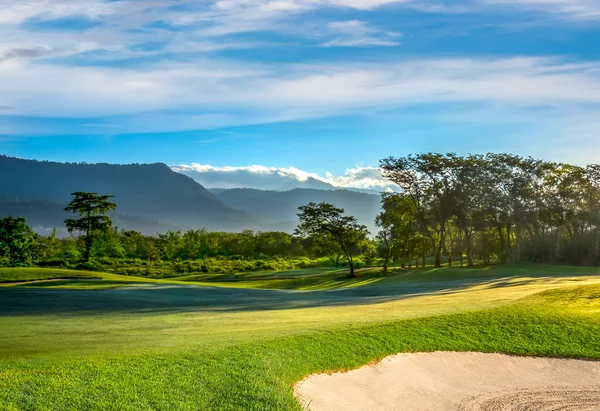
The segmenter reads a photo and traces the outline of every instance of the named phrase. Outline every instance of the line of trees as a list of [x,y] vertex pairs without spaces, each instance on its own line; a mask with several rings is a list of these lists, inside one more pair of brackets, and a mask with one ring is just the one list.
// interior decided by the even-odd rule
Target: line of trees
[[466,265],[473,266],[475,254],[487,265],[495,258],[501,262],[515,262],[524,261],[586,265],[599,265],[598,239],[600,224],[600,166],[592,165],[585,167],[549,162],[507,154],[467,155],[427,153],[396,158],[390,157],[380,161],[384,176],[400,187],[401,193],[382,195],[382,212],[375,221],[381,229],[378,236],[384,246],[386,265],[389,259],[405,259],[411,264],[428,255],[435,256],[435,266],[441,266],[443,255],[447,256],[450,266],[453,258],[466,259]]
[[[120,230],[112,226],[112,222],[106,214],[117,207],[111,196],[84,192],[75,192],[72,201],[65,209],[74,213],[74,217],[64,221],[71,236],[57,239],[56,230],[49,236],[39,236],[27,225],[25,219],[9,217],[0,219],[0,265],[26,265],[33,262],[60,265],[88,262],[91,257],[105,259],[139,259],[151,262],[165,261],[174,262],[221,258],[237,260],[262,259],[272,257],[289,259],[302,258],[316,259],[330,256],[337,266],[343,257],[354,267],[353,256],[375,251],[375,244],[367,238],[367,229],[363,226],[359,226],[354,217],[342,217],[337,228],[332,231],[320,231],[313,226],[312,232],[308,222],[300,226],[296,234],[273,231],[211,232],[204,229],[181,231],[171,231],[153,236],[146,236],[132,230]],[[327,205],[332,214],[342,214],[343,210]],[[354,221],[350,231],[342,225]],[[353,227],[360,228],[360,234],[354,236]],[[306,209],[306,216],[310,214],[308,205]],[[340,248],[338,240],[342,240]]]
[[399,187],[399,192],[382,194],[382,210],[375,220],[380,230],[373,239],[355,217],[344,214],[344,210],[327,203],[310,203],[299,208],[299,224],[295,233],[243,231],[239,233],[211,232],[206,230],[172,231],[154,236],[145,236],[134,231],[115,229],[106,214],[117,207],[110,196],[78,192],[66,209],[77,215],[64,221],[69,231],[80,235],[57,240],[55,234],[45,237],[37,236],[21,217],[0,219],[0,260],[22,265],[29,261],[78,260],[88,261],[90,257],[142,259],[149,261],[190,261],[216,257],[234,259],[322,257],[330,256],[338,266],[341,260],[347,262],[353,276],[356,256],[369,263],[379,255],[385,272],[392,262],[413,266],[424,266],[428,258],[433,258],[437,267],[445,263],[473,266],[477,259],[484,264],[526,261],[580,265],[598,265],[600,261],[599,243],[600,215],[600,165],[580,166],[549,162],[507,154],[467,155],[427,153],[401,157],[390,157],[380,161],[384,176]]

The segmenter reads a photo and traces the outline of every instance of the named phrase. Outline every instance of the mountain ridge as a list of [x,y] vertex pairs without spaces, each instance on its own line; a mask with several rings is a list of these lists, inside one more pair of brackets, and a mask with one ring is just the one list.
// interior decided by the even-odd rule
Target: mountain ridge
[[252,218],[245,213],[227,206],[219,199],[190,177],[177,173],[164,163],[145,164],[67,163],[23,159],[1,155],[0,160],[0,196],[24,200],[47,200],[66,205],[70,200],[72,191],[88,191],[114,195],[118,206],[118,213],[147,218],[171,224],[194,228],[203,227],[222,230],[249,227],[253,226]]

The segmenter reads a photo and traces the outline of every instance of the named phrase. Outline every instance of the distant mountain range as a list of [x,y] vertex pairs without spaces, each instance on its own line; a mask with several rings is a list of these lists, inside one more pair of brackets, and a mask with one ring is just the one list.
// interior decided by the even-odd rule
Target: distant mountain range
[[380,211],[380,196],[347,190],[331,190],[295,189],[288,191],[272,191],[252,189],[208,189],[227,205],[259,217],[270,224],[274,224],[283,231],[292,231],[297,224],[298,207],[311,202],[327,202],[344,209],[347,214],[357,217],[360,223],[368,226],[371,232],[375,233],[374,219]]
[[174,171],[165,164],[134,164],[126,165],[47,162],[0,156],[0,218],[10,215],[26,217],[31,225],[38,231],[44,233],[55,227],[60,228],[64,227],[63,221],[68,215],[63,209],[75,191],[88,191],[114,195],[118,208],[112,217],[118,227],[150,234],[169,230],[205,227],[210,230],[237,231],[244,229],[292,231],[297,223],[296,213],[299,206],[312,202],[329,202],[344,209],[374,232],[373,221],[379,210],[379,196],[346,190],[296,189],[285,191],[272,191],[252,189],[205,189],[201,184],[189,177]]
[[258,166],[234,168],[230,169],[226,168],[215,168],[207,166],[197,166],[201,168],[195,168],[192,166],[172,166],[173,170],[188,176],[209,189],[216,188],[230,189],[235,188],[251,188],[265,190],[287,191],[299,188],[326,190],[335,190],[337,187],[313,177],[304,175],[300,176],[296,173],[300,170],[290,169],[272,169]]
[[235,188],[230,190],[214,189],[209,190],[227,205],[259,217],[264,221],[283,231],[292,231],[298,223],[298,207],[312,202],[316,203],[325,202],[330,203],[345,210],[347,214],[355,216],[361,223],[366,225],[373,233],[375,217],[380,212],[380,199],[379,195],[361,193],[347,190],[330,190],[298,189],[287,191],[275,191],[259,190],[248,188]]

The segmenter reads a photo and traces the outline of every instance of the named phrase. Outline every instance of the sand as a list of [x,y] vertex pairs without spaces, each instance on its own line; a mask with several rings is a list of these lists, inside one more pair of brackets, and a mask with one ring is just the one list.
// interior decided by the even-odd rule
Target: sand
[[457,410],[461,411],[532,410],[600,410],[600,362],[591,361],[510,356],[499,354],[443,352],[400,354],[385,358],[381,362],[344,373],[315,374],[298,383],[295,388],[296,396],[305,409],[314,411],[355,410]]

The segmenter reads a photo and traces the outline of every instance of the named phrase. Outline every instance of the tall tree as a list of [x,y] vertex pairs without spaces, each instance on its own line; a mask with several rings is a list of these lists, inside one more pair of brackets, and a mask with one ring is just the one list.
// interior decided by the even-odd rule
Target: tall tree
[[390,259],[400,248],[404,257],[408,257],[409,262],[412,257],[412,245],[415,235],[416,225],[414,204],[410,197],[404,194],[388,193],[382,194],[382,211],[376,218],[376,225],[381,229],[376,237],[380,240],[384,254],[383,272],[387,272]]
[[75,231],[83,233],[84,237],[85,248],[84,257],[85,261],[89,261],[94,239],[96,233],[106,231],[112,227],[112,220],[105,214],[116,209],[117,205],[109,200],[115,196],[105,195],[100,195],[90,192],[72,192],[73,199],[65,209],[81,216],[79,219],[66,219],[65,224],[70,234]]
[[452,216],[454,196],[453,196],[456,185],[456,170],[457,156],[452,153],[445,154],[433,153],[425,153],[399,158],[390,157],[382,160],[381,165],[384,176],[396,184],[410,197],[414,204],[416,215],[423,233],[429,240],[434,251],[436,268],[441,266],[441,254],[444,243],[448,221]]
[[10,265],[26,263],[31,257],[32,246],[35,240],[36,235],[27,223],[25,218],[9,216],[0,220],[0,256],[8,260]]
[[348,260],[350,268],[350,275],[355,276],[354,260],[353,260],[355,249],[368,233],[367,229],[364,225],[360,225],[354,216],[344,216],[344,210],[336,207],[328,203],[321,203],[317,204],[312,202],[307,205],[299,207],[300,212],[298,215],[300,222],[296,230],[296,234],[300,236],[323,237],[330,236],[338,245]]

